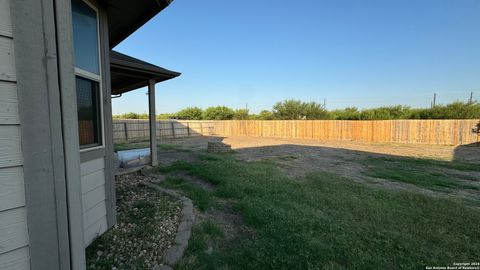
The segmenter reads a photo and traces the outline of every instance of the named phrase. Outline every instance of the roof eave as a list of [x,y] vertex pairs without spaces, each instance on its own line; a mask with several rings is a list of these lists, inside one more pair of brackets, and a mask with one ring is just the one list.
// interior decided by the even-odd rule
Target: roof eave
[[122,0],[102,0],[102,4],[106,9],[108,18],[109,40],[110,49],[114,47],[133,33],[165,8],[169,6],[172,1],[170,0],[144,0],[140,1]]
[[139,65],[138,65],[131,63],[127,63],[111,62],[110,64],[111,68],[115,69],[115,68],[123,70],[134,71],[142,72],[143,73],[150,74],[154,75],[159,74],[173,78],[177,77],[181,75],[181,73],[173,71],[167,70],[166,69],[161,71],[154,71],[147,69],[144,68]]
[[162,68],[160,67],[144,61],[130,56],[113,51],[111,51],[110,54],[111,88],[112,94],[122,94],[148,85],[149,81],[153,80],[157,83],[172,79],[181,75],[181,73]]

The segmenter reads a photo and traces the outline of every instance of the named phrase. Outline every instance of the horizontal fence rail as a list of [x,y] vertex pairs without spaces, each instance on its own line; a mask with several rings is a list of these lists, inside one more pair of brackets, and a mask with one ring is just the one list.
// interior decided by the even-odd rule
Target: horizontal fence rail
[[[194,121],[160,120],[157,124],[157,138],[163,138],[186,137],[208,135],[233,136],[242,136],[309,139],[330,140],[344,140],[370,142],[435,144],[442,145],[455,145],[477,143],[480,135],[472,131],[479,124],[480,120],[367,120],[272,120],[261,121],[257,120]],[[113,120],[113,131],[114,141],[141,140],[149,138],[149,120]]]

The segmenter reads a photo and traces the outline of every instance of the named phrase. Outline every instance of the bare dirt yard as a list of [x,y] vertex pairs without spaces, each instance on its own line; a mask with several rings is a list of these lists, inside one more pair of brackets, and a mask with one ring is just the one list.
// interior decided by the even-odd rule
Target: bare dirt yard
[[[257,159],[287,154],[292,154],[292,150],[299,151],[300,155],[322,154],[327,155],[334,154],[335,149],[345,153],[342,155],[348,156],[350,151],[360,152],[366,155],[371,154],[379,154],[403,157],[426,158],[444,160],[448,161],[457,160],[467,162],[480,163],[480,146],[471,145],[467,146],[431,145],[415,144],[368,143],[349,141],[327,141],[303,139],[272,138],[239,136],[235,137],[203,136],[201,137],[194,137],[174,139],[162,139],[160,143],[178,145],[195,150],[201,150],[206,148],[208,142],[216,142],[220,141],[232,146],[232,149],[242,154],[247,158]],[[301,149],[291,149],[295,146],[313,147],[307,151],[301,151]],[[331,151],[324,149],[329,147]],[[267,151],[265,147],[271,148]]]
[[[480,169],[480,146],[476,145],[455,146],[410,144],[372,143],[368,143],[349,141],[326,141],[302,139],[268,138],[238,136],[234,137],[205,136],[189,138],[164,140],[159,142],[168,146],[172,145],[171,149],[159,149],[159,157],[160,163],[168,164],[176,160],[192,161],[196,156],[184,151],[176,151],[176,146],[189,151],[204,151],[207,147],[208,142],[222,142],[231,146],[236,153],[236,157],[242,160],[249,161],[270,160],[275,162],[288,176],[299,179],[312,172],[324,171],[334,173],[358,181],[366,181],[400,189],[415,189],[420,192],[434,194],[438,192],[422,185],[415,185],[417,180],[407,181],[391,181],[392,176],[384,177],[375,173],[379,167],[391,167],[392,164],[383,164],[391,159],[403,161],[392,169],[403,171],[405,177],[409,177],[408,171],[417,169],[422,170],[432,170],[432,176],[441,171],[453,180],[463,182],[476,179],[472,184],[480,188],[480,172],[475,170],[469,171],[452,171],[448,164],[461,163],[478,164]],[[480,194],[476,189],[450,188],[446,195],[456,197],[473,197],[480,198]],[[425,164],[424,160],[431,161]]]

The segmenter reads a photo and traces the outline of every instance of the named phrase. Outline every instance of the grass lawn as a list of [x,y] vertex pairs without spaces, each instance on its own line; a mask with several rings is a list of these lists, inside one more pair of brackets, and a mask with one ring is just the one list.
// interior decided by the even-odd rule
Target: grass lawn
[[437,160],[416,159],[412,158],[386,157],[380,157],[378,158],[371,158],[365,161],[369,168],[368,175],[374,177],[395,181],[413,184],[417,186],[434,190],[457,189],[461,189],[480,190],[478,177],[467,174],[470,172],[480,172],[480,164],[471,164],[459,162],[449,162]]
[[[118,142],[114,144],[114,150],[115,152],[119,151],[135,149],[148,148],[150,145],[149,141],[128,141],[124,142]],[[182,146],[180,145],[171,144],[159,143],[157,146],[159,150],[182,150]]]
[[[157,168],[168,176],[164,186],[183,191],[206,216],[196,225],[185,256],[175,268],[180,269],[421,269],[425,266],[445,266],[457,262],[479,261],[480,257],[480,206],[458,200],[441,199],[413,192],[387,189],[367,183],[358,183],[327,172],[310,173],[302,179],[289,179],[273,161],[246,162],[237,160],[234,154],[216,155],[202,154],[198,163],[177,162],[167,167]],[[459,184],[464,188],[477,188],[473,185],[453,183],[448,176],[456,171],[480,170],[476,165],[405,159],[390,160],[374,160],[368,165],[379,170],[370,170],[370,174],[394,181],[404,181],[421,186],[457,188]],[[208,212],[229,208],[243,220],[235,225],[245,227],[248,233],[227,234],[223,226],[208,216]],[[178,176],[178,172],[186,173],[214,184],[215,188],[209,191],[194,185]],[[442,175],[425,175],[425,166],[437,171]],[[412,168],[403,178],[406,168]],[[451,171],[445,172],[441,168],[446,168]]]

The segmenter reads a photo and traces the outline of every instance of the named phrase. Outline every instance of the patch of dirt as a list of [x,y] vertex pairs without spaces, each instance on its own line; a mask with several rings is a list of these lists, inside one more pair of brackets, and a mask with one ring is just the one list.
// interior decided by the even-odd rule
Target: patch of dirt
[[437,191],[417,186],[416,185],[402,182],[391,181],[384,179],[378,178],[374,178],[370,177],[366,182],[390,190],[396,190],[411,191],[422,194],[437,198],[444,198],[457,200],[460,199],[471,201],[480,202],[480,198],[477,191],[462,189],[447,189],[446,187],[444,191]]
[[241,239],[245,239],[253,233],[252,229],[245,225],[243,218],[237,214],[225,203],[221,207],[212,208],[206,211],[205,216],[212,220],[220,227],[221,227],[225,234],[226,240]]
[[239,158],[247,161],[262,160],[266,159],[278,163],[286,175],[297,179],[303,177],[307,174],[312,172],[325,171],[341,175],[348,178],[365,180],[369,178],[364,176],[366,169],[359,161],[363,160],[370,157],[375,157],[382,156],[381,154],[369,153],[344,149],[325,147],[316,147],[301,145],[286,144],[284,145],[279,145],[250,148],[236,148]]
[[[369,177],[366,173],[368,169],[362,161],[377,157],[397,157],[424,158],[448,161],[460,161],[480,164],[480,147],[473,145],[452,146],[413,144],[369,143],[350,141],[334,141],[305,139],[271,138],[236,136],[229,137],[211,136],[204,136],[170,140],[166,143],[180,145],[185,149],[190,149],[194,152],[206,150],[208,142],[221,142],[231,145],[233,150],[237,153],[236,157],[244,161],[271,160],[278,164],[285,174],[298,180],[309,173],[322,171],[334,173],[356,181],[369,183],[392,189],[413,191],[434,196],[442,196],[468,198],[476,197],[477,191],[463,190],[450,190],[442,194],[410,184]],[[194,154],[171,151],[162,158],[162,162],[172,162],[177,160],[196,161],[199,159]],[[463,178],[480,179],[479,173],[471,172],[457,172]]]
[[222,142],[224,138],[225,137],[215,136],[197,136],[199,137],[195,137],[175,138],[176,139],[170,138],[165,138],[158,141],[159,144],[177,145],[183,149],[187,149],[193,151],[206,150],[208,145],[208,142]]
[[179,150],[159,150],[158,153],[158,161],[160,165],[169,165],[177,161],[193,162],[197,162],[199,160],[197,156],[198,155],[193,154],[189,151]]
[[[228,137],[214,136],[204,136],[165,140],[164,143],[180,145],[185,149],[189,149],[195,152],[199,150],[203,151],[207,149],[208,142],[221,142],[231,145],[233,150],[237,152],[239,158],[247,161],[267,159],[273,159],[284,165],[289,176],[300,177],[306,173],[314,171],[329,171],[349,177],[362,177],[364,170],[363,165],[357,164],[359,160],[383,156],[426,158],[436,159],[448,161],[455,160],[480,164],[480,147],[474,145],[454,146],[411,144],[371,143],[348,141],[335,141],[304,139],[271,138],[236,136]],[[199,159],[190,153],[181,153],[174,151],[160,153],[165,156],[161,158],[162,162],[168,163],[178,160],[194,161]]]
[[[230,207],[228,202],[222,202],[214,208],[210,208],[204,212],[194,209],[196,218],[195,223],[200,224],[206,221],[212,221],[223,232],[224,240],[228,242],[229,241],[241,241],[246,239],[250,239],[254,236],[255,232],[252,228],[246,225],[242,217],[239,215]],[[210,247],[206,251],[210,250],[214,247]]]
[[[216,206],[210,208],[203,213],[194,207],[195,223],[199,224],[207,220],[212,221],[221,229],[224,234],[226,241],[235,241],[239,239],[246,239],[251,237],[255,233],[252,229],[246,225],[242,217],[236,213],[229,205],[230,202],[218,199]],[[215,185],[212,184],[197,177],[181,172],[174,172],[166,175],[157,173],[151,175],[158,179],[151,181],[157,183],[165,180],[166,176],[178,177],[191,184],[210,192],[214,191]],[[206,252],[214,249],[211,246]]]
[[358,152],[366,154],[380,154],[394,156],[425,158],[429,158],[445,160],[454,160],[466,161],[476,163],[480,163],[480,147],[474,146],[453,146],[435,145],[413,144],[374,143],[369,143],[350,141],[332,141],[324,140],[302,139],[267,138],[249,137],[228,137],[223,139],[223,142],[232,145],[232,149],[243,152],[247,152],[254,156],[263,151],[262,149],[269,146],[283,146],[287,145],[302,146],[312,148],[328,148],[334,150],[344,150],[342,155],[346,153],[350,155],[353,152]]

